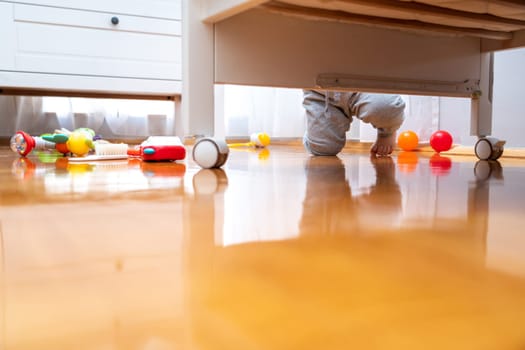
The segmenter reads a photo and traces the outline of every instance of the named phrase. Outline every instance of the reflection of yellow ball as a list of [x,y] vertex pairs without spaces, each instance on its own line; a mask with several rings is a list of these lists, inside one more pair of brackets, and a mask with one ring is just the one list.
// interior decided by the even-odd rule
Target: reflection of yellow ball
[[68,172],[69,173],[73,175],[79,174],[83,174],[87,172],[92,172],[94,168],[94,166],[90,164],[84,163],[75,164],[71,163],[68,163],[66,168]]
[[72,132],[69,136],[67,143],[67,146],[70,152],[77,156],[84,156],[90,151],[89,142],[87,139],[85,134],[81,132]]
[[270,152],[269,149],[265,149],[267,148],[263,149],[258,153],[258,159],[261,160],[268,160],[270,156]]

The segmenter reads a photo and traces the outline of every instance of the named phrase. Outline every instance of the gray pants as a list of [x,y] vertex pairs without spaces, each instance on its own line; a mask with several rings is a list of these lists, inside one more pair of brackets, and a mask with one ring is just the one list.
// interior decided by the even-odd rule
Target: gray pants
[[303,105],[306,111],[307,121],[307,127],[303,142],[307,150],[314,155],[337,155],[346,144],[346,133],[349,129],[353,116],[371,125],[378,130],[379,136],[386,136],[395,132],[401,125],[404,119],[405,103],[399,95],[376,94],[345,92],[304,90],[304,96]]

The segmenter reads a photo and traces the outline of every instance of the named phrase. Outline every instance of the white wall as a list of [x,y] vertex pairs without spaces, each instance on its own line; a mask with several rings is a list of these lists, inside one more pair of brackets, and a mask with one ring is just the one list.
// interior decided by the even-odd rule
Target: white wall
[[497,53],[495,60],[494,110],[493,129],[493,135],[499,138],[507,140],[507,147],[525,147],[525,93],[524,89],[525,75],[525,48],[515,50],[511,50]]
[[[525,80],[525,48],[511,50],[495,53],[494,72],[493,113],[493,125],[492,136],[508,141],[505,147],[525,147],[525,103],[525,95],[523,87]],[[472,145],[476,142],[476,138],[469,135],[470,121],[470,100],[462,98],[440,98],[440,128],[447,130],[453,134],[456,142],[465,145]]]

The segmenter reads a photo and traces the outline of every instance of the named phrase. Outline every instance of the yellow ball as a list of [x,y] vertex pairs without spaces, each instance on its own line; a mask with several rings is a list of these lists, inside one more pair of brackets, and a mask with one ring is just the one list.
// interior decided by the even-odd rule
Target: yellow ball
[[261,132],[259,133],[255,133],[250,136],[250,141],[257,147],[265,147],[269,145],[270,143],[270,136],[266,133]]
[[84,133],[80,132],[72,132],[69,136],[67,143],[67,146],[70,152],[77,156],[85,156],[90,150],[89,141]]

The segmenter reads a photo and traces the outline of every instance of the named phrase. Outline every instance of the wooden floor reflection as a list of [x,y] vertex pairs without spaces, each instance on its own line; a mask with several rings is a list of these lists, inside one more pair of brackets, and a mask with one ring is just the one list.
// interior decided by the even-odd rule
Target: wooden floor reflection
[[75,164],[43,154],[21,159],[6,148],[0,150],[0,231],[1,239],[0,350],[43,349],[499,349],[525,349],[525,327],[525,160],[503,159],[499,162],[480,162],[472,157],[434,156],[422,153],[396,153],[392,158],[371,158],[365,153],[345,153],[337,157],[309,157],[301,148],[275,146],[262,150],[233,149],[224,169],[202,170],[190,160],[176,163],[147,163],[128,161]]

